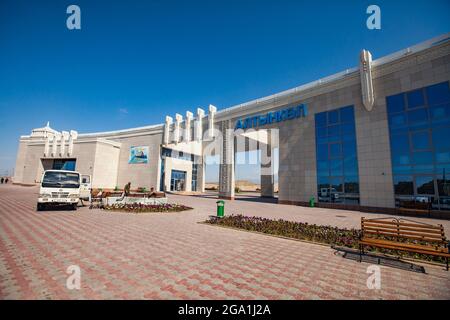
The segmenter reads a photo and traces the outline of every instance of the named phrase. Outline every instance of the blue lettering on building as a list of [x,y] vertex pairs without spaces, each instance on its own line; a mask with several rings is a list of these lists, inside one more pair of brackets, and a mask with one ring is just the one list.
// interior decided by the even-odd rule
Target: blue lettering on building
[[269,112],[266,114],[239,119],[236,121],[235,130],[240,129],[256,128],[256,127],[283,121],[294,119],[294,118],[305,117],[307,116],[307,106],[304,104],[302,104],[297,106],[284,109],[273,112]]

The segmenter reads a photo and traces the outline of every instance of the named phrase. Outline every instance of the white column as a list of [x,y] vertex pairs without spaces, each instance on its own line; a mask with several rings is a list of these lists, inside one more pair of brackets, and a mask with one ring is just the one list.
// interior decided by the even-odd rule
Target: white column
[[219,167],[219,198],[231,200],[234,200],[235,192],[235,176],[234,172],[235,168],[234,163],[234,135],[233,130],[230,130],[232,124],[230,120],[225,120],[220,123],[220,129],[222,133],[221,160]]
[[177,113],[175,116],[175,125],[174,130],[173,141],[174,143],[178,143],[180,140],[180,125],[183,120],[183,116]]
[[45,139],[44,153],[44,157],[48,157],[49,156],[49,152],[50,138],[49,136],[46,136]]
[[74,140],[76,140],[77,139],[78,133],[77,131],[71,130],[70,133],[69,138],[68,155],[68,156],[72,156],[73,152],[73,150]]
[[57,148],[58,138],[59,138],[57,134],[56,133],[53,137],[52,144],[52,152],[51,152],[53,157],[57,156]]
[[170,142],[170,127],[173,122],[173,118],[169,116],[166,116],[165,120],[164,135],[164,145],[168,145]]
[[202,140],[203,132],[203,127],[202,118],[204,117],[205,113],[203,109],[199,108],[197,108],[197,117],[195,122],[194,133],[194,139],[199,142],[200,141]]
[[185,128],[184,141],[186,142],[190,142],[191,140],[191,121],[193,118],[193,113],[189,111],[187,111],[186,114],[185,124]]
[[215,106],[211,105],[209,105],[208,124],[208,138],[214,138],[214,118],[216,111],[217,113],[217,109]]
[[69,138],[69,132],[65,131],[62,131],[61,139],[60,156],[64,157],[65,156],[65,152],[66,142]]
[[274,197],[274,168],[273,149],[272,142],[271,129],[266,131],[266,143],[259,143],[260,148],[261,152],[261,175],[260,179],[261,187],[261,197]]

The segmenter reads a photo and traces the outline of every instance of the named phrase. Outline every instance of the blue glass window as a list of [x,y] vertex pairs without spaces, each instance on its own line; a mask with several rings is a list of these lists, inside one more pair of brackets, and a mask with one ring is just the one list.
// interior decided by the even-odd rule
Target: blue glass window
[[427,123],[428,121],[428,110],[425,108],[421,108],[421,109],[410,111],[408,113],[408,122],[410,125],[413,124],[418,124]]
[[328,112],[328,125],[337,124],[339,121],[339,110],[336,110]]
[[422,89],[420,89],[408,93],[407,95],[408,103],[408,108],[410,109],[422,106],[424,106],[425,103]]
[[445,83],[440,83],[426,88],[426,91],[428,99],[428,103],[430,106],[443,103],[448,103],[450,100],[450,95],[449,82],[443,82]]
[[425,150],[430,148],[429,133],[429,131],[422,131],[420,132],[416,132],[411,134],[411,139],[413,150]]
[[404,95],[402,94],[398,94],[400,95],[396,95],[388,97],[387,98],[388,113],[390,114],[404,111],[405,109]]
[[321,114],[317,114],[315,118],[316,126],[316,128],[325,127],[327,126],[327,117],[326,113],[319,113]]
[[[354,110],[354,106],[350,106],[326,112],[319,113],[315,115],[316,130],[316,147],[318,190],[318,201],[323,202],[348,203],[355,204],[359,204],[359,185],[357,153]],[[324,131],[328,136],[326,141],[322,138]]]
[[329,153],[330,151],[329,156],[331,158],[341,158],[342,156],[342,144],[340,143],[335,143],[328,145],[330,146]]
[[352,106],[348,106],[350,107],[345,107],[340,109],[340,117],[341,123],[347,123],[354,124],[354,111]]
[[450,155],[450,102],[449,81],[420,89],[391,96],[386,98],[389,126],[391,150],[393,179],[397,205],[402,206],[405,201],[420,201],[426,196],[432,204],[434,209],[445,210],[450,209],[450,194],[445,194],[445,190],[450,191]]

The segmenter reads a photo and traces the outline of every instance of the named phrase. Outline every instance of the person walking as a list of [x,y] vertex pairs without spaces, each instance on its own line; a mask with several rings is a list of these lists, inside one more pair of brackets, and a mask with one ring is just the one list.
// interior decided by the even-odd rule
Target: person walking
[[7,184],[9,180],[7,177],[5,180],[5,184]]
[[2,185],[4,182],[4,178],[2,177],[0,180]]

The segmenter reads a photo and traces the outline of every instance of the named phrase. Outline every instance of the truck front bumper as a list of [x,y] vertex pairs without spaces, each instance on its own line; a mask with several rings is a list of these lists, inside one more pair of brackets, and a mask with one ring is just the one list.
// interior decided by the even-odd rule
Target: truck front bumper
[[53,204],[74,204],[79,202],[79,198],[54,198],[48,197],[50,198],[38,198],[38,203]]

